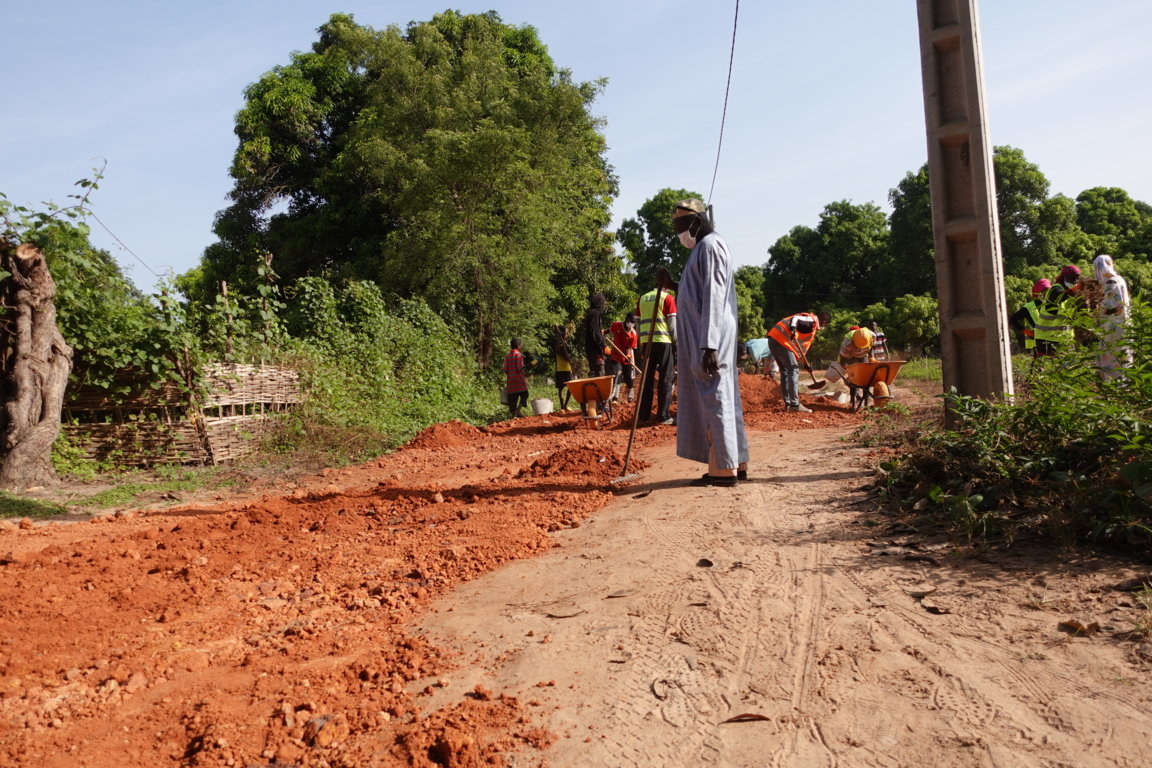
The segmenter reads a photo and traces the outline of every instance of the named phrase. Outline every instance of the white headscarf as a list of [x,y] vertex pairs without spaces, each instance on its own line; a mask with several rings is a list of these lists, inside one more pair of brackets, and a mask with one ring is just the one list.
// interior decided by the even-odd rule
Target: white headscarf
[[1128,316],[1130,303],[1128,286],[1125,280],[1116,272],[1112,256],[1105,254],[1101,254],[1092,262],[1096,279],[1102,286],[1104,293],[1102,301],[1102,309],[1110,310],[1109,314],[1119,315],[1124,318]]

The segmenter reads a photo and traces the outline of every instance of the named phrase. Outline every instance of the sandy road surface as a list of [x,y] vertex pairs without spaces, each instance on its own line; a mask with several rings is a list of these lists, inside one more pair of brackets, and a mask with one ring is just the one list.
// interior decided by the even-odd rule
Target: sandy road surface
[[[557,534],[562,546],[538,558],[510,565],[454,591],[422,625],[435,645],[456,648],[473,662],[457,673],[468,684],[512,691],[538,708],[546,726],[560,737],[545,756],[551,766],[1133,766],[1152,765],[1148,647],[1101,638],[1071,638],[1056,627],[1073,613],[1104,622],[1135,616],[1115,592],[1077,594],[1127,577],[1124,567],[1102,561],[1030,563],[1026,554],[957,558],[946,545],[902,540],[870,525],[861,450],[844,444],[842,428],[802,432],[755,432],[751,481],[734,490],[686,488],[682,478],[691,465],[675,458],[669,445],[647,453],[652,464],[637,487],[580,528]],[[537,765],[537,754],[521,754],[515,765]]]

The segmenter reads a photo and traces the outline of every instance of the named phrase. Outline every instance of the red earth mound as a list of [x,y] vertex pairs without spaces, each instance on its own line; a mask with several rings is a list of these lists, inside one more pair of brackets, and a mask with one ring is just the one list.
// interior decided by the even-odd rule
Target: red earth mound
[[[579,446],[553,452],[534,461],[532,465],[520,471],[517,477],[551,477],[568,475],[584,477],[601,482],[608,482],[620,476],[623,470],[624,458],[616,453],[589,446]],[[647,462],[632,458],[629,467],[630,472],[639,470],[648,466]]]
[[476,440],[482,433],[477,427],[457,420],[433,425],[420,432],[408,443],[408,447],[424,449],[439,449],[463,445]]
[[[553,546],[549,532],[576,526],[612,499],[611,480],[621,473],[632,409],[625,406],[612,429],[590,429],[578,412],[526,417],[480,430],[456,421],[430,427],[403,449],[360,467],[325,471],[314,480],[256,500],[93,519],[98,525],[0,523],[0,764],[7,766],[117,768],[143,766],[365,766],[500,765],[507,751],[548,742],[517,699],[497,693],[461,689],[448,707],[424,711],[430,692],[452,691],[452,660],[407,629],[430,600],[466,580]],[[776,384],[756,377],[741,376],[749,428],[794,429],[856,420],[843,406],[815,404],[815,414],[784,414]],[[635,449],[672,439],[675,428],[661,425],[636,432]],[[645,467],[633,454],[631,471]]]

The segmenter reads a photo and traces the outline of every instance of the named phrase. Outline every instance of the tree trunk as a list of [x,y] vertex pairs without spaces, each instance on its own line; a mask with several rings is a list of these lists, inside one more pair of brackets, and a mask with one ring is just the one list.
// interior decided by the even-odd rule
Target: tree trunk
[[59,432],[61,408],[72,361],[72,351],[57,327],[54,300],[56,288],[42,253],[36,246],[0,239],[0,268],[12,274],[0,281],[0,450],[0,489],[16,490],[53,483],[57,478],[51,464],[51,447]]

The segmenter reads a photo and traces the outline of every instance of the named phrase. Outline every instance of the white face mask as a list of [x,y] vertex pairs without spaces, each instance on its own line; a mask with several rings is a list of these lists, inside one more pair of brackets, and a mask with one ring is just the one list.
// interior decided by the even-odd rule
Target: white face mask
[[691,249],[696,245],[696,238],[687,230],[678,234],[678,238],[683,247]]

